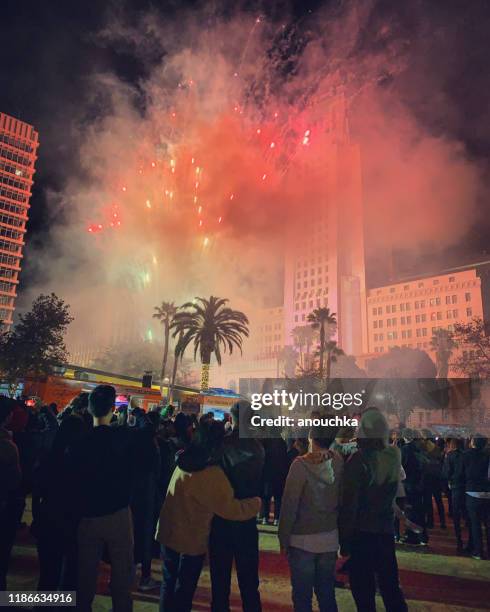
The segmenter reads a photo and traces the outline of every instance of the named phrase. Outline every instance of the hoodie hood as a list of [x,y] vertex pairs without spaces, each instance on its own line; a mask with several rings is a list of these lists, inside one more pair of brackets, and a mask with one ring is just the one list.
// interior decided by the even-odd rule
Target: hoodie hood
[[307,477],[313,481],[312,484],[323,485],[332,485],[335,481],[335,474],[332,456],[324,453],[314,452],[310,452],[299,458],[303,465],[307,471]]

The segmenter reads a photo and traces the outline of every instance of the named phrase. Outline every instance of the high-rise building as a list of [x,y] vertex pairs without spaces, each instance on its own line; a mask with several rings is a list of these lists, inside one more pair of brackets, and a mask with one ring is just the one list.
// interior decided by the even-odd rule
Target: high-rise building
[[31,125],[0,112],[0,321],[5,325],[12,324],[22,259],[25,233],[35,164],[37,158],[38,134]]
[[310,164],[306,169],[305,184],[314,181],[315,185],[323,185],[323,189],[315,194],[315,202],[305,212],[301,227],[296,227],[286,243],[284,292],[285,344],[292,344],[291,332],[295,327],[307,325],[308,314],[315,308],[327,306],[337,317],[338,326],[336,338],[339,346],[348,354],[359,355],[367,351],[367,329],[365,303],[365,269],[361,167],[359,145],[350,141],[344,96],[339,96],[327,101],[326,105],[319,104],[316,110],[319,120],[317,130],[322,133],[322,148],[314,165]]

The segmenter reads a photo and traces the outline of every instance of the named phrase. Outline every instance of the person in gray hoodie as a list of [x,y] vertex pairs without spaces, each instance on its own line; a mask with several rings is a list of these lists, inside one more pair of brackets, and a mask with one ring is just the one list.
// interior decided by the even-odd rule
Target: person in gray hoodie
[[405,612],[407,608],[398,580],[398,570],[394,542],[394,503],[398,488],[401,464],[400,450],[388,444],[389,431],[386,420],[377,408],[368,408],[362,415],[358,433],[358,443],[359,449],[345,464],[342,501],[339,522],[341,554],[350,557],[348,564],[352,594],[359,612],[376,612],[375,594],[377,581],[387,612]]
[[285,485],[279,522],[279,536],[281,551],[287,555],[291,572],[292,598],[295,612],[312,612],[313,591],[318,601],[320,612],[337,612],[335,596],[335,568],[338,546],[337,516],[340,497],[340,487],[343,468],[343,459],[338,454],[328,449],[334,437],[326,437],[326,428],[312,428],[309,438],[310,449],[308,453],[295,459],[291,466]]

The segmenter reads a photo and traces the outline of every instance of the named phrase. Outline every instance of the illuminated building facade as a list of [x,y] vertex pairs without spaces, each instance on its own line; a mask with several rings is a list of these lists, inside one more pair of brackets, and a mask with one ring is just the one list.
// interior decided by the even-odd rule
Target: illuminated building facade
[[437,329],[454,330],[454,323],[468,323],[475,317],[483,319],[483,307],[481,282],[476,267],[458,269],[437,275],[417,278],[369,290],[367,298],[368,340],[370,354],[383,353],[395,346],[423,349],[430,353],[430,344],[432,336]]
[[36,153],[38,145],[38,134],[32,126],[0,112],[0,321],[7,326],[12,324],[23,253],[24,239],[28,217],[29,203],[35,169]]
[[367,351],[367,340],[363,214],[360,151],[358,145],[350,141],[344,96],[329,101],[327,108],[318,107],[325,144],[316,167],[307,171],[318,174],[314,175],[315,184],[320,176],[325,188],[320,201],[315,203],[314,212],[306,210],[301,227],[295,228],[295,233],[289,236],[285,257],[284,300],[285,326],[285,344],[292,345],[291,332],[295,327],[307,325],[308,314],[315,308],[327,306],[337,316],[338,326],[336,341],[347,354],[358,355]]

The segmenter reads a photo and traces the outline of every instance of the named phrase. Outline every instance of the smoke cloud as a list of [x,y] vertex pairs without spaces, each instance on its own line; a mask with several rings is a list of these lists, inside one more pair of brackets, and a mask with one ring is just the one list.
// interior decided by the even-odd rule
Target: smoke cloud
[[[152,308],[163,300],[181,303],[197,295],[230,297],[232,306],[251,314],[265,304],[282,303],[282,255],[292,234],[301,232],[303,216],[314,219],[320,206],[330,205],[324,179],[323,152],[329,141],[326,119],[334,101],[345,100],[351,140],[361,147],[367,257],[387,252],[394,247],[414,251],[431,241],[440,249],[459,242],[477,218],[477,203],[482,194],[481,171],[456,135],[457,114],[440,90],[449,69],[435,71],[435,59],[426,54],[428,26],[412,2],[413,16],[402,18],[372,2],[342,3],[295,22],[290,15],[266,15],[237,10],[231,14],[205,9],[180,11],[170,18],[148,11],[132,21],[122,11],[108,15],[106,27],[94,34],[94,43],[131,53],[147,68],[143,77],[131,85],[109,72],[97,72],[88,83],[87,117],[78,129],[80,167],[66,181],[63,191],[52,195],[52,207],[63,207],[63,223],[53,226],[47,246],[30,256],[30,265],[43,271],[42,287],[30,286],[33,295],[49,287],[70,302],[75,318],[69,343],[74,347],[96,342],[101,348],[132,336],[150,339],[159,333],[158,324],[151,321]],[[438,34],[448,48],[454,33]]]

